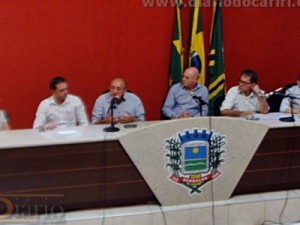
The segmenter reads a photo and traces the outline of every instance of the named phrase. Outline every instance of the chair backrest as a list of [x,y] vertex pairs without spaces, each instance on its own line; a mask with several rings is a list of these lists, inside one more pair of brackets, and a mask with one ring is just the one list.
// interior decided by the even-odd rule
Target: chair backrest
[[171,120],[171,118],[165,115],[164,114],[162,109],[163,107],[167,96],[165,96],[162,102],[160,109],[160,120]]
[[[104,94],[110,92],[110,89],[106,89],[106,90],[101,93]],[[126,92],[133,93],[131,90],[126,90]]]
[[295,82],[287,84],[284,86],[284,90],[286,90],[292,87],[293,86],[297,85],[297,83]]
[[223,100],[224,102],[225,96],[226,95],[220,95],[222,96],[218,96],[215,101],[214,106],[214,116],[221,116],[221,113],[220,108],[222,104]]
[[281,102],[283,98],[283,96],[275,95],[271,95],[267,100],[269,107],[270,107],[269,112],[279,112]]

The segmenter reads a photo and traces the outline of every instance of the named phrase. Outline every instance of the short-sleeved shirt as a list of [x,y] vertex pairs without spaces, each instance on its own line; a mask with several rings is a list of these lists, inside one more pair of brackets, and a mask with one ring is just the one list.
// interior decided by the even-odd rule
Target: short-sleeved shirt
[[6,113],[2,110],[0,110],[0,130],[2,130],[3,129],[5,124],[7,124],[8,120],[7,119]]
[[[294,96],[300,98],[300,87],[297,85],[292,87],[288,89],[287,89],[285,94],[288,95]],[[289,107],[290,109],[290,103],[289,98],[284,98],[281,103],[280,107],[280,111],[283,112],[285,112]],[[300,99],[293,99],[292,102],[292,107],[295,108],[300,108]]]
[[89,123],[84,104],[79,97],[69,94],[68,94],[65,100],[62,104],[56,104],[53,96],[43,100],[39,105],[36,113],[36,117],[33,124],[33,128],[38,128],[36,127],[42,126],[50,122],[54,123],[58,127],[64,127],[80,125],[88,125]]
[[259,112],[259,101],[257,95],[256,96],[253,92],[248,96],[246,96],[242,93],[240,91],[237,86],[230,88],[226,95],[225,99],[222,104],[220,110],[222,111],[226,109],[230,109],[234,111],[242,112],[247,111]]

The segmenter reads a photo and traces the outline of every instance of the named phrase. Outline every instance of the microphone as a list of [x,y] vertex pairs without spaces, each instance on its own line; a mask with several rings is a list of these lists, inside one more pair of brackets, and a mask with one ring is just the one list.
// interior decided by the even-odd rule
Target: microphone
[[279,87],[281,88],[277,88],[277,89],[266,94],[265,93],[266,98],[268,98],[275,94],[276,94],[281,91],[287,89],[284,87]]
[[279,91],[287,89],[284,87],[279,87],[281,88],[277,88],[275,91],[275,92],[279,92]]
[[107,114],[114,109],[118,108],[117,107],[118,102],[120,97],[118,96],[116,96],[112,98],[110,102],[110,107],[108,109]]
[[118,102],[120,98],[119,96],[114,96],[111,100],[111,104],[113,104]]
[[193,99],[197,99],[199,98],[195,95],[194,94],[193,90],[192,92],[191,90],[190,95]]
[[192,92],[190,92],[191,97],[199,104],[204,105],[208,105],[208,103],[203,100],[202,99],[200,96],[193,95],[195,94]]
[[109,109],[108,110],[108,114],[110,110],[110,121],[111,125],[107,127],[106,126],[103,130],[106,132],[116,132],[120,130],[119,128],[115,127],[114,121],[113,117],[114,119],[114,108],[115,110],[117,106],[116,105],[118,102],[120,98],[119,96],[114,96],[111,100]]

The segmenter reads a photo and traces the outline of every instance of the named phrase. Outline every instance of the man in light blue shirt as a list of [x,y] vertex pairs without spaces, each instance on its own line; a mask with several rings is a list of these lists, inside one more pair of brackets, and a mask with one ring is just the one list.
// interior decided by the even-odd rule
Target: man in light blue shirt
[[136,121],[145,121],[145,113],[143,105],[140,99],[134,93],[127,92],[127,88],[126,83],[122,78],[116,78],[111,81],[110,88],[109,92],[103,94],[96,99],[92,113],[92,124],[102,124],[111,123],[111,107],[112,101],[114,101],[113,116],[113,123],[128,123]]
[[292,99],[292,109],[291,106],[291,99],[287,98],[284,98],[281,103],[280,107],[280,111],[282,112],[289,113],[300,114],[300,72],[297,77],[297,85],[295,85],[286,90],[286,95],[296,96],[296,99]]
[[173,85],[170,89],[162,109],[164,116],[171,118],[182,118],[200,116],[207,116],[209,110],[208,107],[208,91],[205,86],[198,83],[199,77],[200,76],[197,68],[191,67],[185,70],[182,76],[182,82]]

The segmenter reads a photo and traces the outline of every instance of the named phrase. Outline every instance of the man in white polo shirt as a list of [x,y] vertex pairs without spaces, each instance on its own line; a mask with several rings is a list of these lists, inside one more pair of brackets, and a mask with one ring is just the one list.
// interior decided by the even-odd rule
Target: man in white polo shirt
[[42,130],[46,130],[53,129],[57,127],[64,127],[82,125],[89,125],[88,118],[86,112],[85,107],[82,101],[79,97],[69,94],[68,93],[68,85],[66,81],[63,77],[54,77],[50,82],[50,88],[52,95],[42,101],[39,105],[36,113],[36,117],[33,124],[33,128],[37,128]]
[[247,69],[243,71],[239,80],[239,84],[229,89],[223,102],[220,109],[222,115],[226,116],[241,117],[249,115],[255,113],[268,113],[269,107],[263,92],[260,88],[257,83],[258,79],[257,74],[252,70]]

